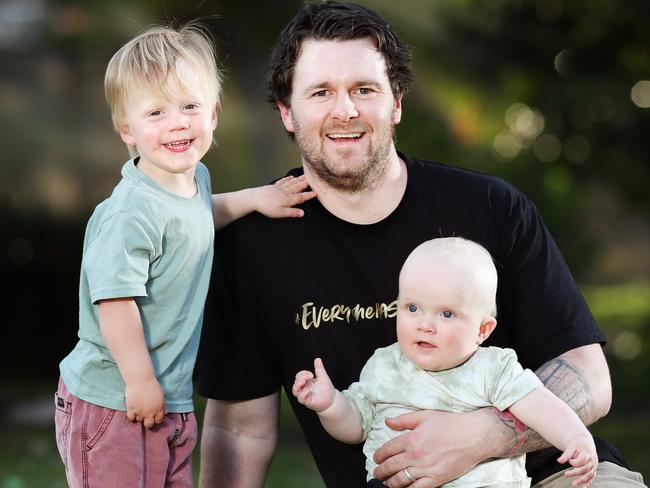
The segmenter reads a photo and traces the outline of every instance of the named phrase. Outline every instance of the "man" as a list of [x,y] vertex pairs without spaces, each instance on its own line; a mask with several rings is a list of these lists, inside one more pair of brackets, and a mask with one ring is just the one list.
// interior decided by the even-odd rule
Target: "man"
[[[608,371],[600,344],[604,341],[565,264],[530,200],[499,178],[415,159],[397,152],[393,141],[394,127],[401,121],[403,96],[411,80],[410,53],[383,18],[362,6],[330,2],[304,6],[282,33],[272,55],[269,82],[271,99],[277,104],[283,124],[296,141],[303,165],[291,174],[304,173],[319,197],[303,205],[304,218],[271,221],[256,214],[237,222],[218,235],[210,303],[213,314],[206,317],[197,367],[197,391],[208,398],[202,437],[200,486],[262,487],[276,445],[280,387],[290,390],[297,371],[310,368],[315,357],[322,357],[335,387],[341,390],[357,379],[361,368],[374,349],[394,343],[398,272],[406,256],[420,243],[434,237],[458,235],[479,242],[491,252],[499,266],[499,325],[489,343],[515,349],[523,365],[534,369],[545,384],[572,407],[587,425],[606,414],[612,398]],[[437,486],[455,478],[488,457],[507,456],[547,447],[542,440],[508,413],[485,409],[461,415],[425,410],[397,418],[389,425],[396,430],[414,429],[386,443],[377,453],[375,476],[389,486]],[[326,484],[335,488],[365,486],[364,460],[360,445],[345,445],[328,436],[315,414],[289,398]],[[639,475],[629,472],[615,449],[598,439],[599,467],[596,484],[606,479],[631,479],[629,486],[643,486]],[[557,453],[549,450],[530,455],[528,467],[534,483],[566,467],[556,463]]]

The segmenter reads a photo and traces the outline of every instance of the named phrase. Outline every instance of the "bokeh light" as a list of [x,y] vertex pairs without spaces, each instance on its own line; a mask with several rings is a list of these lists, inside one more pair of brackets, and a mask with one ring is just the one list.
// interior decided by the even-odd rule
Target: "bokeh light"
[[634,85],[631,90],[631,98],[634,104],[641,108],[650,108],[650,81],[646,80],[641,80]]

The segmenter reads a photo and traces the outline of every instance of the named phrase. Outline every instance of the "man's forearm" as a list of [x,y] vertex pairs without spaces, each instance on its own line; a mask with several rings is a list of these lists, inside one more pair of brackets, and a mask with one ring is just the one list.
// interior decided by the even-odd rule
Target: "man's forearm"
[[[535,372],[545,386],[573,409],[585,425],[591,424],[606,414],[611,402],[611,389],[607,366],[598,344],[576,349],[551,360],[543,365]],[[513,455],[537,450],[551,446],[538,433],[528,428],[508,411],[501,412],[495,409],[495,413],[502,425],[510,431],[512,440],[508,450],[504,455]]]

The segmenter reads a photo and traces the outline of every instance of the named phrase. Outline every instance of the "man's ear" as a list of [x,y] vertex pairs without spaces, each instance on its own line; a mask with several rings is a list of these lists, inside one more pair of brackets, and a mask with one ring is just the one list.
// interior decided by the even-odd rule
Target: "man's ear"
[[496,326],[497,322],[494,317],[489,317],[484,319],[479,328],[479,332],[477,338],[477,344],[479,345],[483,343],[490,335]]
[[288,132],[295,132],[293,121],[291,115],[291,111],[290,107],[286,105],[281,102],[277,102],[277,106],[280,113],[283,124]]
[[399,124],[401,120],[402,110],[402,100],[403,94],[401,94],[396,97],[395,98],[394,107],[392,115],[393,123],[395,125]]

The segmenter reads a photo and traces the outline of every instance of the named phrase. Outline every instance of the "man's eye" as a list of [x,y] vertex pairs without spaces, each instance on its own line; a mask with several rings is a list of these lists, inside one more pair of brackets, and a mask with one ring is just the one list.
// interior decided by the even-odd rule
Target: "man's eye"
[[408,310],[413,313],[418,311],[418,307],[415,305],[412,304],[408,306]]
[[448,319],[453,317],[453,313],[450,311],[446,310],[441,313],[441,314],[443,317]]
[[371,93],[371,89],[362,87],[358,89],[359,94],[363,95],[367,95]]
[[313,96],[318,97],[323,97],[327,95],[327,90],[319,90],[313,94]]

